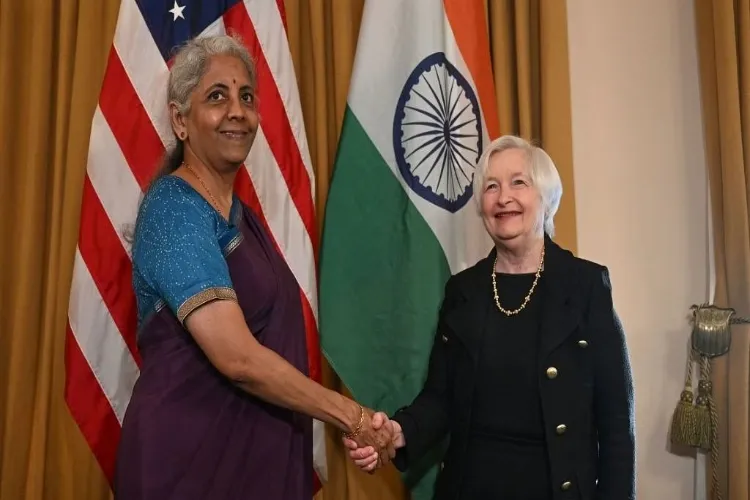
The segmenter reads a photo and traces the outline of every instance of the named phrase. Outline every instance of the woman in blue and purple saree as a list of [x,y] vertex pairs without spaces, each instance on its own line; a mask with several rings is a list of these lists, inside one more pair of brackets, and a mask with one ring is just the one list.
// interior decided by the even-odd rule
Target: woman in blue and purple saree
[[234,178],[252,147],[259,121],[255,105],[255,69],[247,50],[233,37],[219,36],[190,40],[177,54],[171,69],[168,90],[169,112],[177,143],[141,202],[133,236],[133,281],[138,307],[138,346],[142,359],[141,372],[124,418],[115,474],[114,497],[125,500],[216,499],[309,500],[313,495],[312,418],[337,426],[344,434],[380,450],[383,463],[393,455],[389,431],[371,429],[372,411],[308,379],[305,329],[298,283],[256,216],[233,193]]

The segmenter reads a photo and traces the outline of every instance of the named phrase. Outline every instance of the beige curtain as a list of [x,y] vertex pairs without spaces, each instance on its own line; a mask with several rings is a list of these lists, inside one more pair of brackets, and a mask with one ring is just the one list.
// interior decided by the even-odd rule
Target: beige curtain
[[[707,158],[712,204],[716,275],[715,302],[718,306],[735,308],[739,315],[750,317],[750,26],[750,0],[696,0],[696,9]],[[750,423],[750,330],[747,326],[734,326],[730,354],[713,360],[712,381],[719,417],[719,452],[715,475],[708,460],[708,498],[716,500],[720,497],[726,500],[750,500],[749,427]]]
[[[117,18],[120,0],[0,0],[0,156],[0,345],[0,499],[99,500],[111,497],[106,481],[64,404],[64,333],[90,127]],[[520,133],[541,143],[557,161],[566,191],[557,220],[558,242],[575,251],[575,227],[565,0],[498,0],[486,2],[502,133]],[[326,195],[347,94],[364,0],[286,0],[289,35],[316,178],[316,198],[322,227]],[[354,469],[346,458],[335,432],[328,435],[330,481],[319,495],[320,500],[401,499],[408,496],[392,467],[371,476]],[[345,391],[330,369],[325,373],[328,386]]]

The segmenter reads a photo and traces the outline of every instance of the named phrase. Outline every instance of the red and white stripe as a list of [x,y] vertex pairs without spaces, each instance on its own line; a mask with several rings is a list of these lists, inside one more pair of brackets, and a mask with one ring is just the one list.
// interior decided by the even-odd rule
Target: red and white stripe
[[[123,0],[99,102],[93,118],[86,175],[84,181],[79,240],[75,258],[66,343],[66,402],[109,480],[113,480],[114,460],[122,422],[139,370],[140,359],[135,343],[136,305],[131,283],[130,249],[124,234],[134,222],[139,200],[172,138],[166,103],[168,67],[153,41],[135,0]],[[314,179],[293,64],[287,40],[283,0],[274,2],[245,0],[229,10],[200,35],[237,32],[255,57],[258,75],[260,127],[253,147],[237,179],[236,192],[259,215],[299,283],[307,334],[311,378],[321,381],[317,318],[317,229],[314,202]],[[314,433],[314,461],[317,474],[324,481],[327,475],[323,424],[315,420]]]

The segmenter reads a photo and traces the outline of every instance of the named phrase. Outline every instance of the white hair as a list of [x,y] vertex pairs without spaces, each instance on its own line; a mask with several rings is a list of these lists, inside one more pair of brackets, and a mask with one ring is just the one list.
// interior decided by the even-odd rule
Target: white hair
[[494,154],[513,149],[523,150],[527,158],[528,173],[532,183],[540,193],[543,216],[543,224],[544,230],[550,237],[554,236],[554,217],[559,207],[563,189],[561,179],[557,169],[552,159],[542,148],[535,146],[523,138],[511,135],[506,135],[492,141],[484,150],[479,160],[473,179],[473,196],[479,210],[481,210],[481,202],[487,175],[489,168],[490,159]]
[[217,35],[213,36],[197,37],[189,40],[177,49],[169,75],[167,87],[167,100],[176,104],[181,114],[187,114],[190,110],[190,97],[193,92],[208,69],[212,57],[223,55],[236,57],[242,62],[248,72],[252,93],[256,91],[257,78],[255,65],[249,52],[237,35]]

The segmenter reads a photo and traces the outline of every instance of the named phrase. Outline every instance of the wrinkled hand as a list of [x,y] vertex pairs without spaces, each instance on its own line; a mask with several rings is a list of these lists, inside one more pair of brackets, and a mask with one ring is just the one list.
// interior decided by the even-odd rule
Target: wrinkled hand
[[395,455],[395,450],[393,445],[392,428],[383,425],[383,420],[384,414],[373,414],[372,410],[366,408],[363,423],[360,433],[351,440],[360,448],[364,447],[372,449],[377,453],[377,462],[379,467],[387,464]]
[[373,431],[378,432],[384,432],[383,436],[389,436],[389,441],[385,447],[380,447],[350,439],[344,438],[344,444],[349,450],[350,457],[361,470],[368,472],[372,472],[387,464],[395,455],[395,451],[405,445],[405,441],[401,427],[397,422],[389,419],[385,413],[379,412],[373,415],[370,420],[370,426]]

